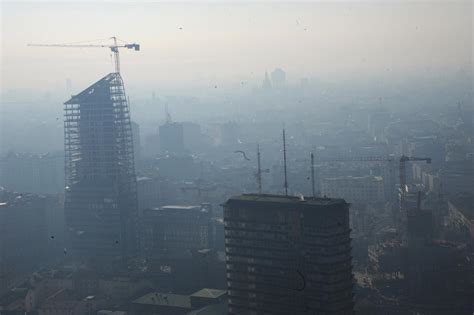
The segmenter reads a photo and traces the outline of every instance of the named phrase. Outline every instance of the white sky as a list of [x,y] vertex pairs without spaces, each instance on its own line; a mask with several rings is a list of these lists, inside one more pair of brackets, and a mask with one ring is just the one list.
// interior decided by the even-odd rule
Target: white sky
[[377,77],[389,72],[395,77],[425,73],[448,73],[460,70],[472,71],[472,1],[459,2],[451,1],[436,2],[386,1],[373,2],[343,2],[279,3],[266,1],[258,3],[183,3],[179,4],[163,3],[95,2],[83,4],[77,0],[65,3],[25,2],[2,2],[1,45],[2,91],[20,88],[49,89],[64,85],[66,78],[70,78],[75,86],[85,87],[112,70],[110,54],[106,49],[45,48],[27,47],[27,43],[68,43],[116,36],[127,41],[141,43],[142,52],[125,51],[121,54],[122,70],[126,83],[135,86],[191,87],[214,82],[230,82],[244,80],[259,82],[265,70],[280,67],[286,70],[291,81],[306,76],[324,79]]

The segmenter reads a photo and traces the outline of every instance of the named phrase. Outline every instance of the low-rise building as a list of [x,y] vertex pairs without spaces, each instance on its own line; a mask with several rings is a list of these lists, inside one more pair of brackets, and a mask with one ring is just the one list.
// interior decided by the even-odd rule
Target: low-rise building
[[[197,314],[193,312],[211,305],[218,307],[221,311],[223,306],[225,306],[227,293],[223,290],[204,288],[190,295],[176,294],[157,292],[151,292],[133,301],[131,309],[133,315],[157,314],[176,315]],[[220,314],[226,314],[226,309],[225,311]]]

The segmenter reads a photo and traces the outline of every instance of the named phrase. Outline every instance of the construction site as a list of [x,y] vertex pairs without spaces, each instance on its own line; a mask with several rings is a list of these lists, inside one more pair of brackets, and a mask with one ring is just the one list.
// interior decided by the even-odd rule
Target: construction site
[[139,44],[117,45],[117,38],[113,37],[113,45],[31,45],[36,46],[78,48],[109,48],[114,55],[114,72],[107,75],[64,103],[64,132],[65,178],[66,183],[64,207],[65,219],[69,234],[71,255],[80,261],[87,262],[119,261],[124,262],[137,255],[140,246],[137,234],[138,224],[138,206],[132,130],[129,105],[120,71],[119,48],[139,50]]

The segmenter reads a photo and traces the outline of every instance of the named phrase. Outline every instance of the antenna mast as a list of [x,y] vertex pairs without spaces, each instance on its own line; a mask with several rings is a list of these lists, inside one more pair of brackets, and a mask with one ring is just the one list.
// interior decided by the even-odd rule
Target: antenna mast
[[166,124],[168,124],[172,122],[172,120],[171,115],[168,108],[168,104],[165,104],[165,108]]
[[287,167],[286,148],[286,138],[285,129],[283,129],[283,145],[284,163],[284,180],[285,196],[288,196],[288,190],[287,173]]
[[261,157],[259,148],[259,144],[257,144],[257,175],[258,193],[261,194],[262,194],[262,178],[261,161]]
[[311,173],[312,189],[312,195],[314,199],[315,197],[315,185],[314,168],[314,155],[312,151],[311,153]]

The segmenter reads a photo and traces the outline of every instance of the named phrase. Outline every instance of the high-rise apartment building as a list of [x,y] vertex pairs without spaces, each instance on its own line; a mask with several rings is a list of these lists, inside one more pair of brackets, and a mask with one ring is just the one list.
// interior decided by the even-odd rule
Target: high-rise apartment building
[[229,314],[352,314],[353,310],[351,241],[349,223],[349,205],[343,199],[315,198],[304,198],[274,195],[246,194],[231,198],[224,204],[224,216]]
[[132,131],[129,108],[120,73],[111,73],[65,102],[65,159],[66,179],[65,214],[73,253],[79,258],[109,259],[130,257],[138,247],[136,234],[137,214],[137,200]]

